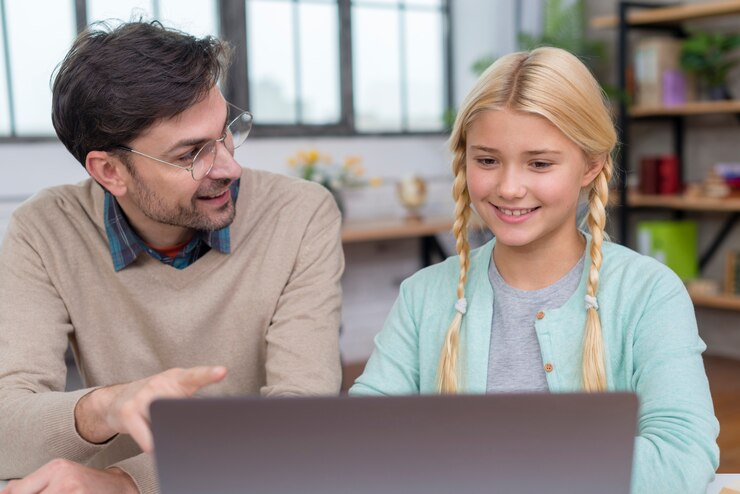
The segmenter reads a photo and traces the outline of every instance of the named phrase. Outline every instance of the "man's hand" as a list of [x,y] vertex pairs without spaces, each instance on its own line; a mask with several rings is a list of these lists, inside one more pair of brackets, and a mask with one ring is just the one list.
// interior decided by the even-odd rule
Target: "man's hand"
[[117,468],[99,470],[66,460],[57,459],[50,462],[40,468],[23,479],[10,481],[0,494],[35,494],[39,493],[50,494],[97,494],[101,493],[114,494],[138,494],[138,489],[130,476]]
[[78,432],[86,440],[93,443],[102,443],[119,433],[129,433],[144,452],[152,452],[153,442],[149,424],[149,407],[152,401],[158,398],[178,398],[189,397],[203,387],[220,381],[225,377],[227,370],[221,366],[202,366],[185,369],[171,369],[153,376],[126,384],[117,385],[100,388],[86,395],[78,401],[75,411],[75,419]]

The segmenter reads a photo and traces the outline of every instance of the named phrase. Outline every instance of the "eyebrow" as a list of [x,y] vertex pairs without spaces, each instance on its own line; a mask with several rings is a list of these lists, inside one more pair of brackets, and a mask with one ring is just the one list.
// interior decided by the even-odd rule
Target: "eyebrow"
[[[549,149],[538,149],[526,151],[522,154],[534,156],[546,154],[555,154],[559,155],[563,153],[560,151]],[[481,145],[472,145],[471,148],[475,150],[478,150],[489,153],[497,153],[501,152],[497,149]]]
[[[196,146],[205,144],[207,142],[213,140],[210,138],[190,138],[179,141],[169,148],[164,154],[168,156],[174,153],[174,151],[184,147]],[[222,133],[226,128],[229,122],[229,113],[227,108],[227,114],[222,129]]]

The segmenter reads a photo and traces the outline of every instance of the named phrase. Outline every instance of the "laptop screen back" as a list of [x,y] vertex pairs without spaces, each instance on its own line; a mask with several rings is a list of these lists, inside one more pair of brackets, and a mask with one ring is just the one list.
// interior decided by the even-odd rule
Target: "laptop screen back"
[[150,413],[162,494],[213,493],[304,494],[474,494],[478,493],[625,494],[629,492],[637,410],[636,395],[625,393],[598,394],[528,394],[362,398],[217,398],[155,401]]

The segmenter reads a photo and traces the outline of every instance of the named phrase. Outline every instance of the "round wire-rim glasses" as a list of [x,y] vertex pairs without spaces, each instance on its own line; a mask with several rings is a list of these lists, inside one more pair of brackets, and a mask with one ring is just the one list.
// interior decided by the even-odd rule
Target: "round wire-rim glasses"
[[217,142],[223,143],[229,153],[233,156],[235,150],[245,142],[251,130],[253,121],[252,114],[229,103],[229,105],[233,110],[232,114],[238,112],[237,116],[229,122],[220,138],[208,141],[196,152],[191,161],[190,165],[175,164],[122,145],[115,146],[119,149],[146,157],[155,161],[190,172],[193,179],[198,181],[206,177],[214,166],[217,153]]

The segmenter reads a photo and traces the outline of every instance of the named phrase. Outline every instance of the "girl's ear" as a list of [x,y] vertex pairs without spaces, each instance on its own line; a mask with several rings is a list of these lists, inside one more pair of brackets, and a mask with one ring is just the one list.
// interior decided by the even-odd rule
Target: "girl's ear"
[[584,172],[581,183],[581,187],[586,187],[592,183],[595,178],[599,175],[606,164],[607,158],[607,154],[605,153],[595,157],[587,162],[587,166]]

